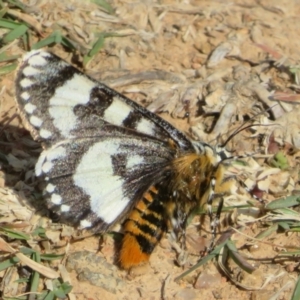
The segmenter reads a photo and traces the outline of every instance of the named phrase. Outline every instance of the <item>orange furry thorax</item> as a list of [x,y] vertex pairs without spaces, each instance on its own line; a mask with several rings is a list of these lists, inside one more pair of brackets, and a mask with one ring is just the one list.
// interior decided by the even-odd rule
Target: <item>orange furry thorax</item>
[[190,153],[192,154],[185,155],[178,158],[173,161],[173,166],[175,174],[172,189],[178,191],[180,198],[186,198],[190,201],[198,202],[198,204],[201,204],[203,196],[206,193],[210,186],[210,180],[215,174],[218,168],[213,157],[209,155],[203,154]]

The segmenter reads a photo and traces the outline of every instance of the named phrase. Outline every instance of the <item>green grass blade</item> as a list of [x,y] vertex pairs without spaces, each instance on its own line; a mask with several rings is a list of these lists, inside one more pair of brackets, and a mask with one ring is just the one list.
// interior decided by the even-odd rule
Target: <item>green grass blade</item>
[[5,1],[11,4],[11,6],[17,7],[23,11],[25,11],[26,7],[24,4],[17,0],[7,0]]
[[105,34],[101,33],[97,40],[94,44],[92,48],[87,55],[84,56],[83,60],[83,64],[84,66],[91,60],[94,55],[98,53],[101,48],[103,48],[105,39]]
[[[2,53],[0,53],[0,62],[3,62],[14,61],[20,57],[20,55],[16,55],[6,56],[8,55],[4,52]],[[1,48],[0,50],[1,52]]]
[[226,246],[228,249],[228,254],[239,267],[248,273],[251,273],[255,271],[256,270],[252,265],[248,263],[244,257],[239,254],[237,249],[234,243],[230,240],[229,239],[226,245]]
[[39,226],[35,228],[32,233],[33,236],[37,236],[43,239],[47,239],[46,232],[45,228]]
[[284,153],[280,151],[280,152],[277,153],[270,162],[270,165],[274,167],[279,168],[283,170],[288,168],[289,166],[288,160]]
[[56,31],[54,32],[49,36],[44,39],[43,39],[38,42],[34,44],[33,44],[31,48],[37,50],[35,49],[39,49],[50,45],[56,43],[57,38],[56,35],[57,34]]
[[99,50],[103,48],[104,44],[105,36],[104,34],[100,34],[99,38],[98,39],[95,43],[92,48],[89,52],[88,55],[92,57],[93,56],[99,52]]
[[70,49],[71,50],[76,50],[76,48],[74,44],[71,40],[66,37],[62,35],[61,38],[61,44],[66,47]]
[[19,25],[19,26],[12,30],[7,34],[3,37],[2,42],[5,44],[9,43],[19,38],[26,33],[29,28],[25,25],[23,24]]
[[205,264],[209,261],[218,256],[222,248],[227,244],[227,239],[226,241],[215,247],[212,252],[211,252],[200,260],[197,264],[174,279],[175,281],[179,281],[182,278],[186,276],[201,266]]
[[286,208],[299,205],[300,203],[300,196],[298,195],[294,195],[296,196],[290,196],[285,198],[281,198],[273,201],[267,204],[266,207],[267,210],[273,210],[277,209]]
[[8,228],[4,227],[0,227],[0,231],[8,237],[9,237],[13,239],[25,240],[29,240],[30,238],[30,236],[24,233]]
[[[31,279],[30,288],[30,292],[34,293],[37,292],[39,283],[40,275],[38,272],[34,271],[32,276]],[[40,256],[41,255],[37,252],[33,254],[32,257],[33,260],[39,263],[41,262]]]
[[108,2],[104,0],[91,0],[91,2],[96,4],[101,7],[105,9],[108,13],[113,14],[114,12],[114,10]]
[[285,231],[289,231],[290,230],[290,226],[289,226],[288,222],[278,222],[278,229],[280,229],[280,228],[284,230]]
[[55,300],[56,298],[55,294],[51,291],[44,297],[39,299],[48,300]]
[[41,260],[50,261],[61,259],[64,257],[64,254],[41,254]]
[[57,44],[61,44],[62,42],[62,33],[58,30],[54,32],[54,43]]
[[17,68],[18,64],[16,63],[12,64],[11,64],[1,67],[0,70],[0,76],[3,75],[7,74],[14,71]]
[[72,42],[69,39],[62,35],[61,31],[59,30],[55,30],[51,35],[44,39],[36,43],[32,46],[32,49],[38,49],[54,44],[61,44],[66,47],[72,50],[75,50],[76,48]]
[[58,280],[54,280],[53,282],[55,285],[55,289],[54,287],[53,293],[59,298],[66,298],[68,293],[71,292],[72,288],[72,286],[67,282],[65,282],[61,284]]
[[19,259],[16,257],[12,257],[8,259],[1,262],[0,265],[0,271],[2,271],[14,265],[19,262]]
[[300,276],[299,276],[294,290],[291,300],[299,300],[300,298]]
[[0,10],[0,18],[4,18],[3,17],[7,12],[8,11],[8,7],[4,7],[4,8]]
[[28,283],[29,281],[29,279],[24,277],[22,278],[21,278],[17,280],[15,280],[15,282],[20,283]]
[[27,295],[25,296],[11,297],[4,297],[3,300],[28,300],[28,296]]
[[263,239],[271,235],[272,233],[277,231],[278,229],[278,224],[275,224],[269,227],[265,230],[261,232],[257,235],[254,237],[257,239]]
[[19,25],[20,27],[20,23],[19,23],[12,21],[6,19],[0,18],[0,28],[12,29],[13,30],[17,28]]
[[31,255],[37,252],[32,249],[27,247],[22,247],[21,249],[20,247],[20,252],[24,254],[25,255]]
[[295,232],[300,232],[300,224],[291,224],[293,225],[289,225],[291,226],[290,231]]

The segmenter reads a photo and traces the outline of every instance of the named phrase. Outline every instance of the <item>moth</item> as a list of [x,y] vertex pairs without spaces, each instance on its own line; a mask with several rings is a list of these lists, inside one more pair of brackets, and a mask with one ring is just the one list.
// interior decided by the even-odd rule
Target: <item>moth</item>
[[25,127],[30,131],[34,139],[42,143],[43,148],[35,167],[35,175],[43,178],[46,182],[44,193],[48,208],[59,215],[62,221],[99,232],[106,232],[117,223],[122,223],[124,235],[119,256],[120,267],[128,269],[147,263],[153,250],[165,232],[169,231],[174,238],[185,247],[185,232],[188,217],[195,208],[211,203],[216,191],[220,194],[224,185],[224,170],[223,161],[228,157],[223,147],[214,147],[200,141],[194,141],[155,114],[115,91],[84,74],[54,54],[41,50],[34,50],[25,55],[18,69],[15,82],[16,101]]

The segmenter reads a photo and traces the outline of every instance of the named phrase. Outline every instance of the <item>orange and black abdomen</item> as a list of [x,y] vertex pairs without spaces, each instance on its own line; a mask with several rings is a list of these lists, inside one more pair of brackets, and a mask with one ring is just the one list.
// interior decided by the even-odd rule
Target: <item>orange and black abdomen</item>
[[124,269],[130,269],[148,262],[150,255],[162,237],[167,228],[164,212],[164,208],[163,204],[160,200],[160,195],[157,189],[153,185],[143,196],[141,200],[136,205],[124,223],[123,227],[124,235],[119,256],[120,266]]

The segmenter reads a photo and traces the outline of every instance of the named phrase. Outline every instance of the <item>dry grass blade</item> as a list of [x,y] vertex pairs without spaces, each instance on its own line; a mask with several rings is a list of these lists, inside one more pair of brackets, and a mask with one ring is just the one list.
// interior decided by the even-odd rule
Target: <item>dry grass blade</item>
[[36,262],[32,260],[23,254],[14,249],[0,237],[0,241],[1,245],[3,251],[6,251],[14,255],[24,264],[48,278],[53,279],[58,278],[59,274],[55,271]]
[[[66,269],[64,265],[60,264],[58,267],[59,270],[62,278],[63,280],[63,282],[68,282],[70,284],[72,283],[71,278],[69,273]],[[71,292],[69,293],[68,294],[69,300],[76,300],[76,296]]]
[[219,266],[226,275],[235,285],[239,286],[244,289],[249,290],[260,290],[263,288],[261,287],[249,286],[242,284],[234,278],[233,279],[232,272],[229,270],[228,270],[227,266],[226,266],[229,253],[228,254],[229,250],[226,246],[222,248],[220,254],[218,258],[218,264]]
[[8,14],[17,18],[22,21],[23,21],[29,25],[41,36],[43,35],[42,32],[43,30],[41,24],[33,17],[27,14],[15,10],[9,9],[7,12]]

